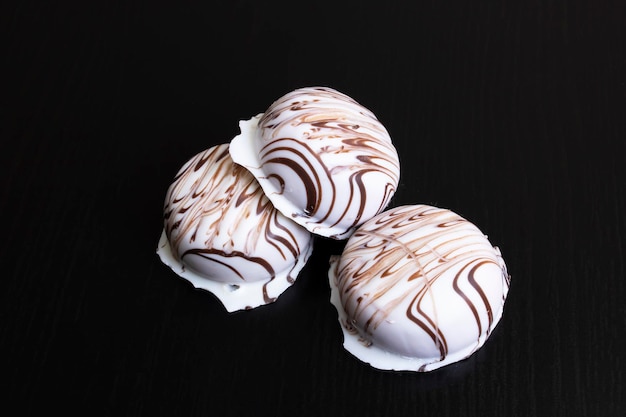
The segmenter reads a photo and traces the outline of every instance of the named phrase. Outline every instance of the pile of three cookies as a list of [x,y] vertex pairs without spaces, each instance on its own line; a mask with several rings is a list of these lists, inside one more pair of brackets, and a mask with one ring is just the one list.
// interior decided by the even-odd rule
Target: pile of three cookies
[[265,112],[240,123],[241,133],[229,143],[214,146],[194,156],[180,169],[166,193],[164,209],[164,229],[156,251],[165,264],[196,287],[212,292],[228,311],[249,310],[270,303],[292,285],[313,251],[314,236],[347,241],[343,252],[330,258],[329,280],[332,304],[336,307],[344,338],[344,347],[359,359],[379,369],[429,371],[468,357],[483,345],[502,315],[510,279],[500,252],[475,225],[449,210],[420,204],[387,208],[398,186],[400,171],[399,156],[386,129],[371,111],[343,93],[324,86],[296,89],[276,100]]

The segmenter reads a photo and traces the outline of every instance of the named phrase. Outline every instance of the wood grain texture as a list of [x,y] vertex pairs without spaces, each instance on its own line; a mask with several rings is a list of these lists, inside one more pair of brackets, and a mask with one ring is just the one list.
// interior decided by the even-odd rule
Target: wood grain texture
[[[626,412],[625,272],[626,206],[626,7],[619,1],[560,1],[546,3],[482,2],[349,5],[323,1],[286,8],[249,1],[202,3],[56,2],[43,6],[29,0],[2,6],[0,26],[7,43],[2,48],[2,113],[0,117],[0,206],[4,238],[0,243],[0,353],[2,405],[18,407],[19,415],[36,415],[54,410],[106,416],[170,416],[335,415],[620,416]],[[328,256],[341,250],[340,244],[321,239],[296,284],[271,305],[250,312],[226,313],[217,300],[174,275],[156,256],[165,192],[179,166],[196,153],[238,134],[238,121],[263,111],[272,101],[293,88],[325,84],[350,95],[373,111],[388,129],[401,157],[401,181],[392,205],[423,203],[449,208],[476,224],[502,251],[513,279],[503,318],[487,344],[469,359],[428,374],[381,372],[364,365],[344,351],[327,281]]]

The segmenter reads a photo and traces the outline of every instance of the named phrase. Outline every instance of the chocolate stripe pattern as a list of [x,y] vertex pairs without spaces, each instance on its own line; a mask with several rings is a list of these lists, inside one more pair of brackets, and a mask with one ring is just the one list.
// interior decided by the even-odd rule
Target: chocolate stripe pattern
[[231,157],[238,163],[246,167],[258,180],[275,207],[313,233],[337,239],[347,238],[358,225],[384,210],[394,194],[399,181],[399,158],[388,132],[373,113],[348,96],[330,88],[312,87],[294,90],[273,103],[266,112],[240,124],[242,133],[231,141]]
[[332,259],[329,277],[333,295],[331,300],[337,309],[345,337],[345,347],[358,357],[378,368],[426,371],[466,358],[482,346],[501,317],[510,282],[506,266],[498,248],[491,245],[486,237],[476,226],[449,210],[423,205],[397,207],[380,214],[358,228],[348,241],[342,255]]
[[[273,302],[285,288],[293,283],[311,252],[312,236],[307,230],[278,212],[264,194],[258,182],[248,171],[233,162],[230,156],[228,144],[222,144],[206,150],[193,157],[181,168],[167,192],[164,207],[164,235],[171,259],[166,262],[178,268],[183,276],[199,287],[212,291],[221,299],[221,295],[229,297],[241,297],[240,305],[233,309],[249,308]],[[255,295],[242,296],[247,292]],[[285,281],[278,284],[274,280]]]

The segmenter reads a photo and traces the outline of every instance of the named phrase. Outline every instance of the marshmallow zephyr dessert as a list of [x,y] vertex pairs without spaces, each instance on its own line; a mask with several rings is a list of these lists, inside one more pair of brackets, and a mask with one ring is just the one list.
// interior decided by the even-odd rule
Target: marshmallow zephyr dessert
[[163,262],[179,275],[192,283],[195,287],[207,290],[214,294],[229,312],[253,308],[270,303],[292,285],[312,252],[313,240],[311,233],[276,210],[263,192],[258,182],[247,170],[233,162],[229,153],[229,144],[222,144],[210,148],[196,155],[184,164],[167,190],[164,208],[164,228],[156,251]]
[[233,160],[247,168],[260,183],[267,196],[279,211],[315,234],[340,240],[348,237],[357,226],[385,209],[396,190],[399,180],[399,160],[397,152],[386,129],[372,112],[348,96],[333,89],[324,87],[308,87],[294,90],[279,98],[263,113],[240,123],[241,133],[231,141],[230,153]]
[[387,210],[361,225],[348,240],[342,254],[331,257],[329,273],[332,303],[338,311],[338,317],[344,336],[344,348],[361,360],[376,368],[387,370],[430,371],[469,357],[483,345],[501,318],[510,283],[506,266],[498,248],[491,245],[486,236],[473,224],[451,211],[426,205],[406,205]]

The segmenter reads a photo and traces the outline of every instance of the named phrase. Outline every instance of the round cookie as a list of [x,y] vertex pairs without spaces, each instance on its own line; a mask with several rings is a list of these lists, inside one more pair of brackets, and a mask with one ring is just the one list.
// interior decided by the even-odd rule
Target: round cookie
[[228,311],[254,308],[272,302],[294,282],[312,252],[313,236],[304,228],[283,215],[272,206],[254,177],[246,170],[232,161],[227,143],[210,148],[194,156],[181,168],[167,191],[164,206],[164,228],[157,250],[163,262],[196,287],[210,291],[220,300]]
[[263,113],[240,123],[241,133],[231,141],[230,153],[235,162],[244,166],[257,178],[268,197],[278,210],[315,234],[336,239],[346,239],[357,226],[384,210],[394,194],[399,182],[399,157],[386,129],[373,113],[348,96],[333,89],[322,87],[309,87],[295,90],[278,99]]
[[510,282],[505,263],[498,248],[491,245],[485,235],[473,224],[451,211],[426,205],[408,205],[394,208],[381,213],[360,226],[349,239],[341,255],[331,258],[329,277],[332,304],[336,307],[344,338],[344,347],[356,357],[376,368],[392,370],[429,371],[467,358],[483,345],[501,318]]

